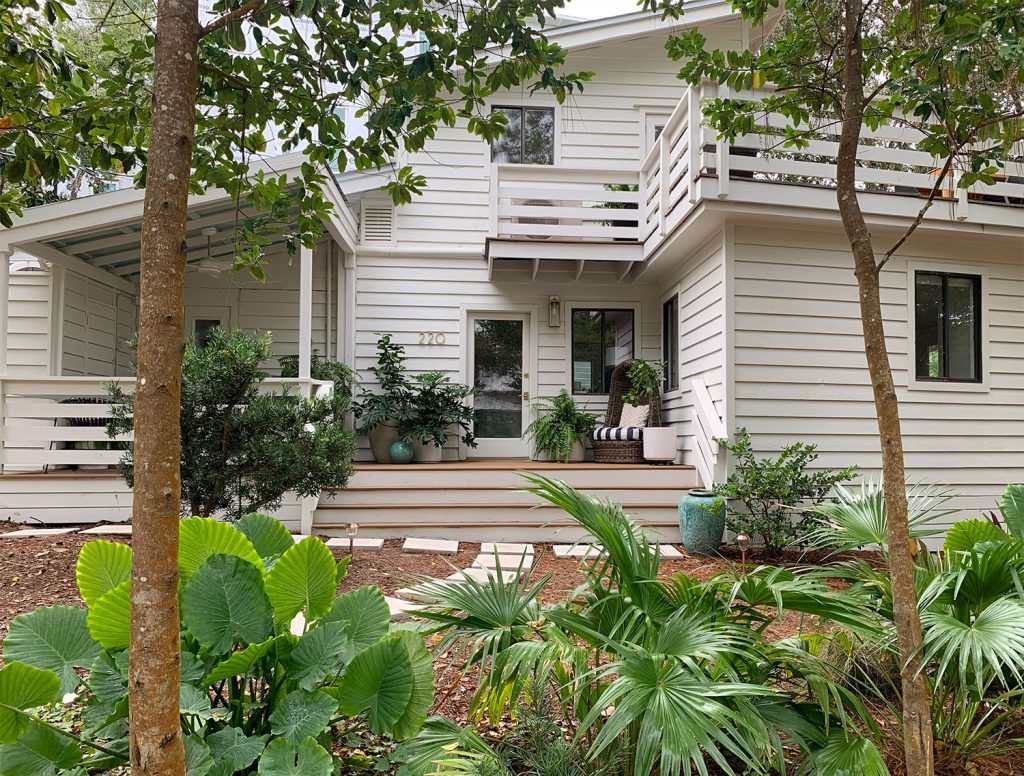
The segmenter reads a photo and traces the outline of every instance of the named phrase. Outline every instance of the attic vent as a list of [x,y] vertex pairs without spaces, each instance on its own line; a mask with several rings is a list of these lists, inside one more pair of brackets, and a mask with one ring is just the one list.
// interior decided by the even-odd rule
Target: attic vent
[[361,228],[361,242],[377,242],[390,243],[394,241],[394,213],[393,206],[389,203],[379,203],[369,204],[365,203],[362,209]]

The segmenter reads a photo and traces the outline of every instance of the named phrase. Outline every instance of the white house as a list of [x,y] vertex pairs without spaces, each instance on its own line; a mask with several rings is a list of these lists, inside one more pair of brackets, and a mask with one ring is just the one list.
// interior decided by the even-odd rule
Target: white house
[[[493,148],[461,127],[446,129],[408,161],[430,181],[424,195],[397,209],[379,190],[388,173],[337,176],[327,184],[334,211],[318,247],[289,262],[281,245],[270,247],[270,278],[265,284],[218,270],[230,252],[234,207],[224,191],[192,198],[185,317],[192,331],[212,324],[272,331],[277,353],[307,355],[314,349],[368,374],[379,332],[389,332],[406,348],[412,370],[445,369],[457,380],[474,383],[474,360],[496,327],[520,345],[508,356],[509,383],[521,391],[511,427],[482,440],[464,463],[453,446],[442,465],[362,466],[348,489],[284,507],[282,518],[306,531],[337,532],[352,521],[377,534],[471,535],[492,538],[550,535],[555,511],[527,509],[535,500],[514,490],[528,450],[519,432],[531,420],[531,400],[567,388],[592,409],[605,407],[609,367],[636,355],[670,362],[662,419],[678,432],[679,466],[585,464],[560,468],[560,477],[617,500],[671,536],[679,492],[722,475],[726,463],[712,440],[745,425],[762,453],[798,440],[818,443],[823,466],[859,465],[867,476],[879,470],[879,443],[861,337],[856,282],[833,191],[835,136],[812,140],[814,160],[774,147],[763,133],[738,139],[731,148],[704,125],[699,106],[717,87],[687,88],[662,48],[670,30],[697,24],[713,46],[757,47],[765,30],[748,28],[725,1],[695,0],[682,21],[673,24],[642,13],[558,27],[549,35],[569,50],[568,68],[596,71],[585,91],[559,106],[547,95],[516,91],[494,97],[490,108],[508,112],[511,130]],[[66,440],[102,438],[102,429],[61,425],[55,419],[105,412],[81,401],[115,377],[131,382],[124,339],[134,328],[142,191],[127,190],[36,208],[0,236],[0,329],[0,466],[0,518],[58,523],[130,518],[130,494],[115,474],[86,468],[116,462],[118,451],[67,449]],[[1006,161],[999,184],[944,193],[882,276],[883,312],[900,400],[910,479],[952,485],[960,510],[990,510],[1006,482],[1024,480],[1024,163]],[[918,213],[938,163],[916,147],[911,130],[883,128],[865,141],[860,157],[861,202],[879,247],[888,247]],[[6,272],[15,249],[39,258],[43,266]],[[306,373],[294,380],[305,391],[323,390]],[[296,157],[277,157],[275,170],[299,163]]]

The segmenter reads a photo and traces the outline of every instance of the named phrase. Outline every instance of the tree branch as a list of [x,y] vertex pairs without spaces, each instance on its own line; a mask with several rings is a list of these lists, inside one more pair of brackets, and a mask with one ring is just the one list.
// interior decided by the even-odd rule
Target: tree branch
[[926,213],[933,203],[939,192],[943,181],[948,175],[952,165],[955,151],[948,156],[944,165],[939,173],[933,186],[927,197],[926,201],[909,227],[897,241],[884,255],[877,263],[876,268],[879,272],[895,253],[909,238],[922,222]]
[[266,4],[266,0],[251,0],[238,8],[211,21],[200,29],[200,38],[205,36],[228,25],[234,21],[243,19],[247,16],[258,11]]

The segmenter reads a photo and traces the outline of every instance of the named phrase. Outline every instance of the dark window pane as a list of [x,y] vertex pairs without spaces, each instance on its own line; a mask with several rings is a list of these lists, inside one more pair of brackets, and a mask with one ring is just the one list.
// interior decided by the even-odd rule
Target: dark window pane
[[933,272],[918,272],[915,276],[915,372],[918,379],[969,382],[981,380],[980,366],[981,335],[980,304],[981,277]]
[[679,387],[678,363],[679,341],[679,317],[678,296],[675,296],[663,305],[663,360],[666,364],[664,391],[673,390]]
[[475,435],[481,438],[519,438],[523,432],[523,320],[477,319],[474,323],[474,342],[473,346],[475,401]]
[[979,339],[976,334],[975,283],[974,278],[960,277],[948,277],[947,303],[948,339],[947,346],[948,378],[952,380],[977,380],[979,376],[976,370],[978,355],[976,349]]
[[494,108],[503,113],[508,119],[507,129],[505,133],[497,138],[492,143],[492,162],[502,164],[517,164],[522,162],[522,110],[517,108]]
[[941,276],[931,274],[917,273],[915,295],[915,329],[916,369],[918,379],[934,379],[942,377],[944,372],[942,282]]
[[221,321],[218,319],[195,319],[194,326],[195,343],[197,347],[203,347],[208,344],[212,330],[221,326]]
[[525,123],[523,157],[523,163],[550,165],[554,164],[554,111],[550,109],[525,109]]
[[635,345],[634,314],[632,310],[574,310],[572,336],[572,380],[573,392],[579,394],[607,394],[609,386],[611,373],[615,366],[623,361],[633,358]]

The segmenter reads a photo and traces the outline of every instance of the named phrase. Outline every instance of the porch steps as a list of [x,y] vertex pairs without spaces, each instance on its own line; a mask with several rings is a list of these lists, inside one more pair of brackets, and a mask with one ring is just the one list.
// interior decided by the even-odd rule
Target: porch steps
[[314,514],[313,533],[341,536],[350,522],[358,523],[360,536],[396,538],[411,536],[437,539],[502,542],[552,541],[571,542],[583,536],[581,530],[562,511],[523,489],[530,486],[520,472],[529,470],[566,482],[588,494],[613,500],[657,532],[662,542],[679,541],[676,507],[680,495],[697,484],[693,467],[626,464],[557,464],[511,459],[400,465],[358,464],[347,488],[325,491]]

